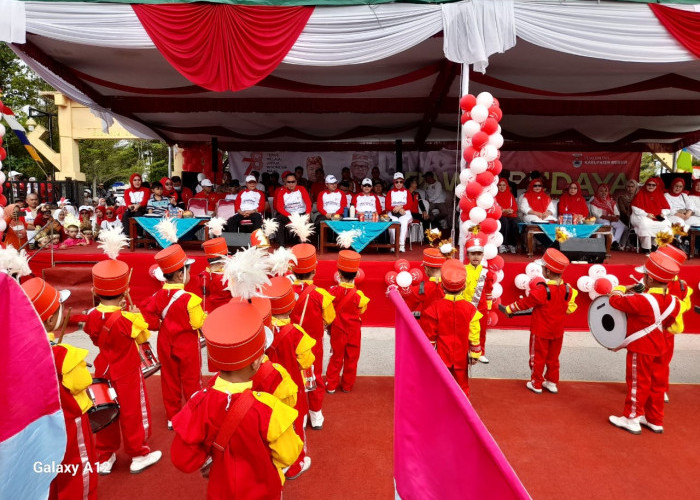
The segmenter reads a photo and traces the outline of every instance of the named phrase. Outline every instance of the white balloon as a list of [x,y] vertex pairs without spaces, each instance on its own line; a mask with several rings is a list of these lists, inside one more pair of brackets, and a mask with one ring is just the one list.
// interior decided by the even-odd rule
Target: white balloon
[[534,262],[529,262],[531,263],[528,263],[525,270],[525,274],[530,278],[534,278],[543,275],[542,267],[541,265]]
[[607,270],[606,269],[603,265],[599,264],[594,264],[589,268],[588,273],[589,276],[594,278],[603,277],[607,274]]
[[502,135],[498,132],[495,133],[490,135],[487,144],[487,146],[492,146],[498,149],[502,147],[504,143],[504,139]]
[[492,94],[488,92],[482,92],[477,95],[476,100],[476,101],[478,105],[482,105],[488,108],[492,106],[494,102],[494,99]]
[[487,193],[483,193],[477,197],[477,201],[476,199],[477,206],[482,208],[486,210],[492,207],[494,203],[494,197]]
[[493,286],[492,291],[492,298],[495,299],[500,298],[503,292],[503,288],[501,284],[496,282]]
[[500,220],[495,221],[497,222],[497,231],[499,231],[500,232],[502,225]]
[[463,197],[466,191],[466,185],[464,184],[458,184],[455,188],[455,195],[457,199],[459,199]]
[[477,105],[472,108],[471,113],[471,118],[480,124],[484,122],[488,117],[489,112],[487,107],[478,103]]
[[484,246],[484,256],[483,258],[488,261],[492,259],[498,255],[498,247],[495,245],[491,243],[486,243]]
[[496,133],[501,134],[502,134],[502,129],[500,125],[499,124],[496,132]]
[[503,235],[499,232],[498,231],[488,236],[488,242],[493,244],[497,247],[501,246],[502,245],[504,240]]
[[482,148],[480,152],[480,156],[484,158],[488,162],[495,160],[498,156],[498,149],[494,145],[488,144]]
[[488,167],[488,162],[482,157],[477,157],[470,162],[469,167],[473,175],[477,175],[486,171]]
[[465,235],[470,232],[470,231],[476,224],[468,220],[463,222],[460,225],[460,234]]
[[482,129],[479,123],[472,119],[464,123],[463,129],[465,136],[469,138],[473,137],[474,135]]
[[498,191],[498,187],[495,185],[491,185],[487,187],[484,192],[485,192],[489,194],[494,197],[497,195]]
[[590,292],[593,288],[594,283],[594,279],[589,276],[585,276],[585,275],[578,278],[577,283],[577,288],[582,292]]
[[0,137],[4,137],[6,133],[6,129],[4,125],[0,124]]
[[614,288],[618,286],[619,286],[619,279],[614,275],[609,274],[605,276],[611,283],[613,287]]
[[591,300],[594,300],[601,295],[602,294],[600,294],[594,290],[592,290],[588,292]]
[[466,169],[461,170],[459,177],[460,177],[460,182],[465,185],[472,181],[475,177],[473,173],[468,168]]
[[[6,175],[0,170],[0,185],[4,184],[6,180]],[[2,167],[1,162],[0,163],[0,168]]]
[[407,271],[403,271],[399,273],[398,274],[396,278],[396,284],[400,287],[405,288],[409,287],[412,283],[412,275]]
[[516,276],[514,282],[515,286],[519,289],[524,290],[528,289],[529,282],[531,278],[525,274],[521,273]]
[[486,212],[483,208],[479,207],[475,207],[470,210],[469,217],[470,221],[474,223],[474,224],[478,224],[486,219]]
[[6,222],[4,218],[0,218],[0,234],[4,232],[7,227],[7,226]]
[[498,283],[502,282],[505,276],[505,274],[503,270],[500,270],[496,272],[496,280]]

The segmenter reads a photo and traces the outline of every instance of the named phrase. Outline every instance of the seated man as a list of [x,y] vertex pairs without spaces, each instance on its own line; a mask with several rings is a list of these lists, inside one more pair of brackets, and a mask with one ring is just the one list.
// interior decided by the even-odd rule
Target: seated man
[[193,197],[198,199],[202,198],[207,200],[207,211],[211,213],[215,211],[217,202],[225,196],[220,193],[214,192],[213,186],[212,182],[208,178],[204,178],[200,183],[202,190]]
[[334,215],[338,215],[342,216],[347,203],[347,199],[344,193],[338,189],[338,182],[334,175],[326,175],[325,181],[326,189],[319,194],[317,200],[317,208],[319,215],[316,220],[317,226],[321,221],[331,219]]
[[239,230],[240,223],[244,220],[248,220],[252,223],[249,226],[252,232],[262,227],[263,214],[265,209],[266,198],[263,192],[257,189],[257,181],[254,176],[248,175],[245,180],[246,182],[246,190],[239,193],[235,199],[234,206],[236,214],[228,219],[226,226],[227,231],[235,232]]
[[287,244],[286,225],[290,222],[289,217],[292,213],[303,214],[310,214],[312,204],[308,192],[304,188],[297,185],[297,179],[294,173],[287,172],[284,178],[285,184],[276,190],[274,198],[274,208],[277,213],[275,218],[280,225],[277,235],[278,243],[282,246]]

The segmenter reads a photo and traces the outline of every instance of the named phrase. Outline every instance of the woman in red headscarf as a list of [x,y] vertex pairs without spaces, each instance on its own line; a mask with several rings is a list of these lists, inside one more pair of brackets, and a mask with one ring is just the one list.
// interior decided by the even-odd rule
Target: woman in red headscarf
[[580,223],[584,218],[588,217],[589,213],[588,205],[582,194],[580,184],[576,182],[573,182],[568,185],[566,192],[562,194],[558,203],[558,215],[572,215],[574,223]]
[[681,177],[677,177],[672,182],[670,188],[664,195],[669,205],[670,210],[670,214],[668,218],[672,224],[677,223],[682,225],[686,231],[692,225],[696,225],[697,221],[691,221],[690,218],[697,219],[693,217],[693,204],[688,193],[684,191],[686,187],[685,180]]
[[527,223],[533,223],[556,222],[554,205],[551,199],[545,192],[542,178],[535,178],[530,183],[527,190],[520,200],[519,205],[520,212],[522,213],[522,220]]
[[129,234],[129,226],[131,217],[143,216],[146,212],[146,206],[150,197],[150,189],[142,186],[142,175],[135,173],[130,176],[130,188],[126,189],[124,193],[124,201],[126,206],[126,210],[122,216],[122,221],[124,234]]
[[178,192],[175,190],[173,181],[169,177],[164,177],[159,181],[163,187],[163,191],[162,196],[168,198],[176,197],[177,202],[180,202]]
[[497,185],[498,191],[495,197],[495,200],[501,208],[502,214],[500,218],[501,226],[500,231],[503,236],[503,243],[499,250],[500,254],[509,251],[512,253],[516,253],[518,230],[517,222],[518,206],[515,197],[511,191],[506,178],[499,178]]
[[671,223],[668,219],[670,212],[670,207],[664,195],[663,183],[661,179],[657,177],[652,177],[646,181],[643,188],[638,192],[632,202],[632,210],[631,223],[639,239],[641,246],[645,253],[650,253],[651,249],[651,238],[656,236],[660,232],[671,232]]
[[628,231],[627,227],[620,219],[620,213],[616,202],[610,195],[609,185],[604,183],[599,185],[595,195],[591,202],[591,215],[595,217],[597,223],[612,227],[613,235],[613,239],[612,248],[617,250],[620,246],[620,241]]

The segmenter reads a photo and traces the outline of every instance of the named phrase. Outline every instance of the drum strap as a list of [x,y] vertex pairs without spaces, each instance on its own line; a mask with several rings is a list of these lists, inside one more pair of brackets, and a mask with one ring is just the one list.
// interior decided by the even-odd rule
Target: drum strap
[[213,448],[222,453],[227,448],[232,437],[245,416],[253,405],[255,400],[251,390],[248,389],[242,392],[234,404],[227,412],[225,420],[216,437],[213,443]]
[[631,343],[642,338],[652,332],[661,328],[663,322],[672,312],[676,304],[676,300],[673,296],[670,304],[664,312],[660,313],[658,302],[648,294],[642,294],[642,296],[646,298],[650,305],[654,313],[655,322],[653,324],[626,337],[622,344],[615,350],[618,350],[626,347]]
[[474,307],[478,308],[479,303],[483,292],[484,285],[488,270],[489,268],[483,267],[478,279],[471,302]]
[[300,293],[297,299],[297,304],[303,299],[305,298],[304,305],[300,319],[298,324],[301,326],[304,323],[305,315],[308,304],[310,293],[317,287],[312,284],[307,286],[306,286],[304,290]]
[[188,293],[181,289],[175,292],[171,298],[169,302],[163,311],[161,315],[162,319],[165,319],[168,312],[170,308],[174,303],[179,298],[186,293]]

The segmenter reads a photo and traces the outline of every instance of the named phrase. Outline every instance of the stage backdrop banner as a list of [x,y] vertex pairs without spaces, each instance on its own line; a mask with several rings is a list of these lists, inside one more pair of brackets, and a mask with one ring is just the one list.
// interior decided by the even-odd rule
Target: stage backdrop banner
[[396,310],[395,400],[394,415],[394,475],[397,494],[402,500],[423,499],[460,500],[466,498],[529,499],[529,495],[496,443],[422,331],[397,290],[392,290],[388,295]]

